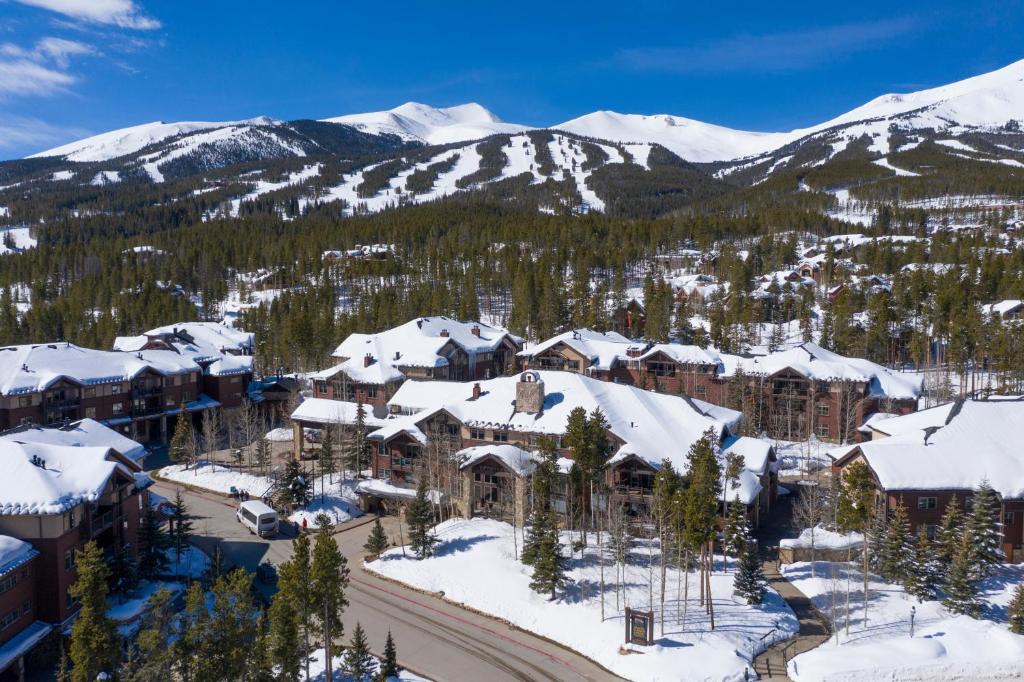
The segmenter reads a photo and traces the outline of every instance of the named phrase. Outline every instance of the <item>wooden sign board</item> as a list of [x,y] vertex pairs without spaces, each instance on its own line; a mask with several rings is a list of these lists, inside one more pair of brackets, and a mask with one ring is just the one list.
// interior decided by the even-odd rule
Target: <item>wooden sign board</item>
[[625,635],[625,643],[634,644],[644,646],[649,646],[653,645],[654,619],[652,611],[637,611],[627,607],[625,617],[626,628]]

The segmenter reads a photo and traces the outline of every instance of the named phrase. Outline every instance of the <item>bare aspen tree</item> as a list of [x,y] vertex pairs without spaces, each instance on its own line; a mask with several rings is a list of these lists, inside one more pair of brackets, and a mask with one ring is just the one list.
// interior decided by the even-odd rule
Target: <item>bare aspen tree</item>
[[210,409],[203,412],[201,423],[202,439],[202,447],[207,456],[210,460],[214,460],[214,453],[218,450],[221,427],[221,423],[217,409]]

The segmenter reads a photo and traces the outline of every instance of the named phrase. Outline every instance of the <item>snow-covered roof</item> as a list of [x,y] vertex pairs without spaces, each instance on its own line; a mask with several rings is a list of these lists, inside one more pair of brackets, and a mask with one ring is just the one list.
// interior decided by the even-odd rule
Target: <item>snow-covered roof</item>
[[988,316],[995,314],[1003,316],[1009,313],[1015,312],[1024,307],[1024,300],[1016,299],[1006,299],[995,303],[987,304],[982,306],[982,312]]
[[137,336],[116,337],[113,346],[113,350],[133,352],[143,349],[155,339],[167,347],[159,349],[173,351],[198,363],[210,363],[206,370],[208,375],[219,376],[253,372],[254,334],[213,322],[187,322],[155,328]]
[[1014,425],[1024,424],[1024,400],[977,401],[967,400],[950,416],[948,422],[933,432],[929,429],[909,432],[856,446],[885,490],[971,490],[986,479],[1004,499],[1024,499],[1024,457]]
[[201,370],[192,359],[161,351],[140,351],[133,353],[87,349],[65,342],[59,343],[0,347],[0,393],[7,395],[38,392],[63,377],[81,384],[95,384],[129,380],[149,368],[163,375],[181,374]]
[[695,345],[686,345],[674,343],[667,344],[655,344],[636,359],[641,360],[646,360],[659,353],[667,356],[679,364],[702,365],[719,365],[721,361],[719,354],[712,348],[705,349]]
[[20,428],[0,435],[0,439],[20,443],[36,443],[74,447],[109,448],[134,461],[142,459],[146,454],[145,446],[95,420],[87,418],[62,427],[47,428],[34,425]]
[[0,515],[60,514],[84,502],[94,501],[100,496],[112,474],[119,468],[128,476],[134,473],[115,459],[109,457],[109,447],[73,447],[34,443],[19,443],[0,439],[0,467],[5,473],[0,479]]
[[517,446],[509,444],[496,444],[492,445],[482,445],[466,448],[456,453],[455,457],[461,461],[460,468],[466,468],[489,456],[495,457],[516,474],[522,476],[531,474],[536,470],[537,464],[534,454]]
[[495,351],[507,337],[520,344],[522,340],[502,329],[490,326],[480,322],[463,322],[442,316],[418,318],[397,327],[375,334],[352,334],[335,349],[331,356],[341,359],[351,359],[361,363],[367,354],[378,364],[385,364],[397,367],[439,367],[448,365],[447,358],[438,354],[447,343],[452,342],[467,352],[472,363],[477,353]]
[[[583,407],[588,414],[599,408],[608,422],[610,432],[623,443],[613,457],[614,461],[634,454],[655,467],[668,458],[677,467],[683,467],[690,445],[710,429],[720,438],[727,427],[726,421],[708,416],[695,404],[686,398],[647,391],[631,386],[593,379],[577,373],[553,371],[534,372],[544,384],[543,412],[537,413],[515,412],[516,386],[521,377],[503,377],[480,382],[480,397],[472,400],[472,384],[453,382],[428,382],[406,381],[388,404],[406,410],[442,407],[460,422],[469,427],[499,429],[528,433],[559,435],[565,434],[569,414],[574,408]],[[717,408],[719,414],[738,420],[741,413],[723,408]]]
[[627,353],[631,348],[640,351],[646,349],[646,344],[633,341],[615,332],[599,332],[588,329],[578,329],[569,331],[545,340],[518,353],[519,358],[532,358],[560,344],[567,346],[590,360],[590,367],[597,369],[611,369],[618,359],[627,357]]
[[39,554],[28,542],[6,535],[0,535],[0,575],[1,577]]
[[[323,424],[353,424],[357,422],[359,403],[317,398],[307,398],[291,413],[291,420]],[[368,426],[382,425],[386,420],[374,416],[372,406],[363,404],[363,411],[364,423]]]
[[355,383],[380,385],[403,380],[404,376],[395,366],[385,361],[372,360],[368,366],[363,357],[353,357],[329,368],[313,374],[310,378],[328,380],[342,372]]
[[255,338],[253,333],[247,332],[234,327],[227,326],[219,322],[180,322],[175,324],[160,326],[144,333],[149,337],[174,335],[178,332],[183,332],[192,338],[198,345],[211,347],[222,353],[246,353],[251,354],[255,348]]
[[740,367],[748,375],[770,376],[786,369],[791,369],[809,379],[824,381],[849,380],[868,384],[868,395],[898,399],[915,399],[921,394],[923,378],[919,375],[904,373],[889,369],[865,359],[845,357],[808,342],[788,350],[763,356],[740,356],[723,354],[721,358],[724,368],[723,376],[733,376]]
[[890,415],[885,418],[886,413],[878,413],[869,418],[860,429],[878,433],[888,436],[895,436],[932,427],[939,427],[945,424],[956,404],[954,401],[945,404],[904,415]]

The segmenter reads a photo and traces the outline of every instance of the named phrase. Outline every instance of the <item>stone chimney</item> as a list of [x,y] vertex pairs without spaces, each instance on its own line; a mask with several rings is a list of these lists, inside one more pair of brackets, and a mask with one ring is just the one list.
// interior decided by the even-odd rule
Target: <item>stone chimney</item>
[[371,354],[367,353],[364,357],[364,367],[369,367],[373,362],[373,357]]
[[479,338],[481,335],[481,331],[479,326],[474,324],[471,330],[472,335]]
[[478,382],[473,384],[472,391],[472,400],[478,400],[481,395],[481,386]]
[[539,373],[534,371],[525,371],[521,376],[516,385],[516,412],[532,414],[538,414],[543,411],[544,400],[545,396],[544,385]]
[[449,337],[449,333],[448,329],[444,328],[446,329],[442,329],[440,333],[440,337],[445,337],[445,338]]

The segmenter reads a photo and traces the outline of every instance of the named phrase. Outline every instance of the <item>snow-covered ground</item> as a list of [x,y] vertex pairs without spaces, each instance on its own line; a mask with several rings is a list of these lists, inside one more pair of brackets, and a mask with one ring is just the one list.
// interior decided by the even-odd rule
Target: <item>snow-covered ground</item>
[[308,527],[312,528],[316,526],[316,518],[321,514],[326,514],[334,525],[344,523],[363,514],[358,508],[354,482],[350,479],[344,479],[339,475],[335,473],[332,484],[327,476],[314,479],[313,486],[314,498],[306,508],[295,511],[288,518],[290,522],[301,524],[305,518]]
[[177,594],[183,591],[184,587],[183,583],[158,581],[156,582],[142,581],[137,588],[135,593],[129,598],[121,600],[111,597],[110,606],[107,611],[107,615],[118,624],[125,624],[135,619],[145,612],[149,598],[161,588],[166,589],[173,594]]
[[[0,229],[0,255],[11,253],[19,253],[37,246],[37,241],[30,233],[31,227],[23,226],[7,227]],[[14,248],[9,247],[3,240],[9,235],[13,240],[14,244]]]
[[200,462],[188,468],[183,465],[173,465],[162,468],[158,473],[159,477],[196,487],[220,493],[229,493],[233,486],[236,490],[246,491],[253,497],[261,497],[270,489],[272,484],[269,478],[238,471],[222,465],[208,462]]
[[780,477],[792,477],[812,473],[831,466],[832,460],[827,454],[827,450],[835,446],[835,444],[824,443],[813,436],[805,441],[791,441],[772,439],[772,444],[775,449],[779,467],[778,473]]
[[[270,478],[239,471],[219,464],[202,462],[186,470],[182,464],[165,467],[158,472],[159,477],[227,495],[233,486],[236,490],[247,491],[253,499],[262,497],[273,487]],[[313,480],[313,499],[307,507],[296,511],[287,517],[289,522],[301,523],[305,519],[308,527],[315,527],[317,516],[322,513],[327,515],[334,524],[340,524],[362,515],[357,506],[354,481],[335,473],[332,484],[329,477],[320,477]]]
[[[310,673],[309,682],[326,682],[325,659],[325,651],[322,647],[311,654],[310,661]],[[332,682],[355,682],[351,676],[343,672],[343,652],[332,656]],[[431,682],[429,679],[404,670],[400,670],[398,677],[388,677],[386,682]],[[371,647],[383,649],[383,644],[371,642]],[[400,647],[400,643],[396,641],[396,648]],[[346,631],[347,636],[351,635],[351,631]]]
[[[710,630],[708,619],[696,601],[696,574],[691,575],[685,623],[676,600],[683,574],[669,569],[664,615],[658,604],[659,578],[657,565],[648,573],[648,562],[658,563],[657,549],[641,544],[633,548],[626,572],[621,605],[656,611],[655,646],[619,653],[623,646],[623,615],[616,609],[615,568],[610,559],[605,566],[605,621],[600,616],[599,570],[596,547],[590,546],[583,560],[576,556],[568,562],[571,584],[554,602],[528,588],[533,569],[516,560],[511,525],[487,519],[447,520],[435,529],[440,540],[435,557],[419,561],[394,548],[365,568],[425,591],[444,591],[445,598],[506,620],[519,627],[554,640],[577,651],[627,679],[640,680],[742,680],[746,669],[751,669],[753,656],[774,641],[792,636],[799,629],[795,616],[778,594],[769,590],[762,606],[748,606],[732,600],[733,573],[712,575],[716,629]],[[653,581],[653,600],[649,596],[649,580]],[[661,635],[661,615],[666,619]]]
[[[858,565],[842,563],[816,562],[816,577],[812,578],[809,563],[803,562],[781,567],[784,576],[809,597],[826,617],[832,617],[832,593],[837,591],[835,616],[838,645],[835,636],[820,647],[795,657],[789,664],[789,676],[799,682],[885,680],[1000,680],[1020,678],[1024,671],[1024,637],[1010,633],[1005,623],[1005,612],[1014,588],[1024,579],[1024,566],[1002,565],[993,577],[983,582],[982,591],[986,619],[979,620],[951,614],[937,601],[919,602],[897,585],[886,583],[872,575],[869,580],[869,606],[867,624],[863,621],[861,575]],[[851,588],[849,635],[844,620],[847,577]],[[916,609],[914,639],[910,638],[911,607]]]
[[192,544],[183,548],[179,559],[173,548],[166,551],[168,562],[167,573],[182,578],[198,579],[208,571],[211,563],[210,557],[200,549]]

